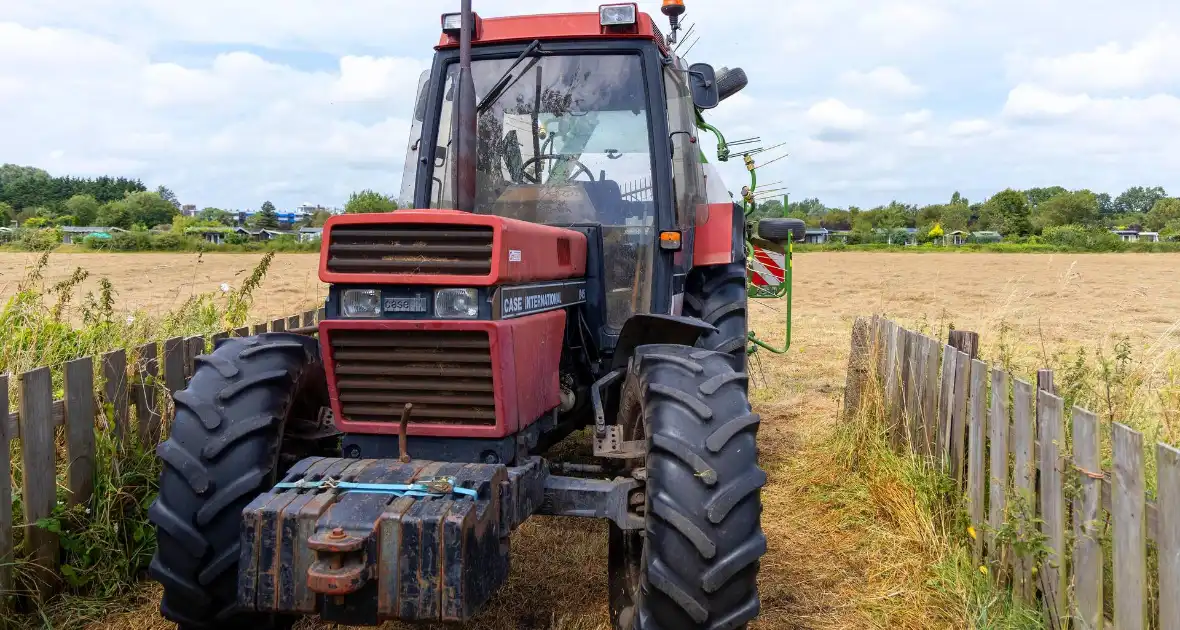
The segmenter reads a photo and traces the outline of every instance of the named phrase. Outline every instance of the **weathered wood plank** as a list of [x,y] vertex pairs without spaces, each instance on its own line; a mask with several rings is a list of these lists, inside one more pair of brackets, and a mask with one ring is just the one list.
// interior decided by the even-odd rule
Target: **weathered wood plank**
[[95,394],[93,360],[90,356],[65,363],[64,374],[65,406],[65,425],[67,441],[69,501],[71,505],[86,503],[92,498],[95,467]]
[[887,332],[886,347],[885,395],[884,399],[885,413],[891,443],[896,447],[894,440],[896,434],[894,422],[897,402],[899,397],[900,379],[898,359],[900,327],[892,323]]
[[223,331],[213,334],[210,339],[213,348],[216,348],[218,344],[222,341],[230,337],[230,331]]
[[1161,443],[1157,443],[1157,490],[1160,519],[1159,528],[1160,536],[1157,544],[1159,565],[1159,595],[1161,630],[1175,630],[1180,627],[1180,449]]
[[268,323],[260,323],[252,326],[252,334],[257,335],[264,334],[268,332]]
[[925,344],[927,349],[923,380],[923,426],[924,454],[929,459],[934,458],[936,454],[935,445],[938,433],[938,410],[939,380],[940,346],[939,342],[931,338],[925,338]]
[[958,330],[951,330],[948,335],[948,344],[960,351],[968,355],[969,359],[974,359],[978,357],[979,339],[979,335],[974,332]]
[[1050,369],[1039,369],[1037,373],[1037,387],[1038,391],[1042,391],[1056,395],[1057,393],[1054,383],[1054,372]]
[[907,394],[907,414],[906,421],[909,428],[908,432],[911,451],[915,454],[921,454],[923,450],[922,391],[922,377],[925,371],[926,355],[927,351],[924,337],[916,332],[912,332],[911,336],[907,371],[908,375]]
[[[1027,536],[1027,528],[1031,526],[1031,519],[1035,514],[1035,498],[1033,490],[1037,464],[1033,456],[1034,442],[1033,388],[1031,384],[1016,378],[1014,383],[1013,406],[1012,447],[1014,456],[1013,487],[1016,496],[1027,510],[1026,514],[1011,514],[1013,506],[1009,506],[1011,516],[1024,516],[1018,523],[1019,534]],[[1024,602],[1033,602],[1032,564],[1031,559],[1026,553],[1014,558],[1014,594]]]
[[316,314],[314,310],[307,310],[302,315],[302,319],[301,324],[303,327],[314,326],[316,323]]
[[983,558],[983,534],[985,519],[985,485],[986,481],[985,454],[986,419],[985,410],[986,382],[988,370],[986,364],[978,360],[972,360],[971,365],[969,400],[969,426],[967,474],[967,493],[968,513],[971,525],[976,534],[973,538],[972,550],[975,566],[979,566]]
[[1113,462],[1113,520],[1114,626],[1120,630],[1141,630],[1147,627],[1146,556],[1146,538],[1144,514],[1145,486],[1143,439],[1141,434],[1117,422],[1113,428],[1112,442]]
[[[13,591],[12,564],[14,559],[12,495],[11,480],[10,440],[15,434],[8,429],[8,422],[0,423],[0,593],[8,593]],[[0,417],[7,419],[9,415],[9,398],[8,375],[0,373]],[[6,598],[0,597],[0,613],[5,612]]]
[[1009,432],[1010,424],[1008,374],[999,367],[991,371],[991,391],[988,426],[990,439],[989,509],[988,520],[991,532],[988,537],[988,556],[993,564],[993,570],[998,570],[1003,557],[1002,550],[997,548],[994,532],[998,531],[1004,524],[1006,515],[1008,484],[1009,444]]
[[327,319],[326,306],[325,307],[321,307],[317,310],[316,315],[317,321],[322,321]]
[[271,332],[284,332],[286,329],[286,320],[282,318],[276,319],[271,322],[270,329]]
[[1067,615],[1066,603],[1065,521],[1064,480],[1060,453],[1065,449],[1064,422],[1064,403],[1062,399],[1044,390],[1038,390],[1037,425],[1039,432],[1039,455],[1040,477],[1039,489],[1042,529],[1048,550],[1040,571],[1040,581],[1043,605],[1052,628],[1064,628]]
[[301,327],[299,315],[294,315],[288,317],[286,321],[286,330],[293,330]]
[[164,373],[165,385],[170,395],[174,394],[184,388],[186,384],[186,374],[185,343],[183,337],[174,337],[164,341]]
[[1098,422],[1096,416],[1087,410],[1075,407],[1072,416],[1074,464],[1078,482],[1078,491],[1073,500],[1073,521],[1074,541],[1072,565],[1074,587],[1073,600],[1074,619],[1081,630],[1099,630],[1104,626],[1103,597],[1103,581],[1104,561],[1101,540],[1102,533],[1101,510],[1102,479]]
[[847,370],[846,385],[843,408],[845,421],[853,420],[857,417],[860,411],[863,392],[868,379],[868,372],[870,359],[869,336],[869,322],[863,318],[857,318],[852,327],[851,344]]
[[966,437],[966,418],[970,383],[971,357],[967,354],[960,351],[956,360],[956,366],[954,400],[951,417],[951,470],[957,489],[962,490],[964,486],[964,480]]
[[912,419],[913,415],[913,358],[915,334],[909,330],[903,330],[900,349],[900,397],[896,427],[899,431],[898,440],[900,445],[907,450],[912,449],[914,444],[914,436]]
[[140,347],[137,368],[137,378],[134,387],[138,428],[138,435],[141,445],[147,450],[152,450],[159,441],[161,430],[161,416],[157,403],[157,382],[159,371],[157,343],[149,343]]
[[245,326],[238,328],[234,329],[233,336],[238,337],[246,337],[250,336],[251,332],[250,327]]
[[20,397],[22,472],[25,546],[35,566],[39,593],[43,599],[51,593],[57,581],[58,553],[58,540],[55,534],[36,526],[37,521],[50,517],[56,502],[56,456],[51,406],[53,401],[52,376],[49,368],[42,367],[20,375]]
[[943,349],[938,425],[938,438],[937,449],[941,467],[945,472],[950,470],[952,423],[951,419],[954,406],[954,389],[957,370],[956,366],[958,351],[949,345],[945,345]]
[[111,410],[113,414],[112,420],[116,441],[120,448],[124,447],[128,438],[129,422],[129,398],[128,393],[126,352],[122,349],[102,355],[102,370],[104,381],[104,407]]
[[200,336],[192,336],[185,339],[185,363],[186,361],[185,369],[186,373],[191,377],[195,369],[195,358],[205,353],[206,342],[204,338]]
[[878,328],[876,334],[875,346],[876,374],[877,381],[884,392],[887,371],[888,343],[889,331],[892,324],[888,319],[881,318],[878,323]]

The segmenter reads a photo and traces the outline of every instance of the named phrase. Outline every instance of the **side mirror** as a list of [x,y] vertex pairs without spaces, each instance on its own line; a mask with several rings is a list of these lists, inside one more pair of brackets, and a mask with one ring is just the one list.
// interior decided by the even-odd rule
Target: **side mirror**
[[720,101],[715,72],[712,66],[706,63],[696,63],[689,67],[689,83],[692,96],[695,106],[700,109],[711,109],[716,107]]

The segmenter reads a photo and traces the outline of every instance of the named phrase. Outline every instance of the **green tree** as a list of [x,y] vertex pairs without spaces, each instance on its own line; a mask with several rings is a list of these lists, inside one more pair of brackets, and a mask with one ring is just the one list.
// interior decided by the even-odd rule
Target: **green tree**
[[1115,212],[1115,206],[1112,197],[1107,193],[1100,193],[1095,196],[1099,205],[1099,210],[1102,215],[1111,214]]
[[105,204],[101,206],[96,216],[94,224],[101,227],[117,227],[123,229],[130,229],[133,223],[133,218],[129,208],[125,201],[116,201]]
[[318,210],[308,217],[308,227],[323,227],[327,221],[332,215],[328,210]]
[[37,229],[47,227],[50,225],[50,221],[47,217],[35,216],[28,219],[22,224],[24,228]]
[[955,231],[959,230],[966,231],[969,227],[971,219],[971,210],[968,204],[964,203],[953,203],[945,207],[942,217],[941,226],[943,230],[951,231]]
[[1147,215],[1143,225],[1153,231],[1160,231],[1168,224],[1180,218],[1180,199],[1176,198],[1164,198],[1157,201]]
[[344,209],[346,214],[371,213],[383,213],[395,211],[398,207],[394,198],[369,189],[352,193]]
[[277,229],[280,223],[275,206],[269,200],[263,203],[259,212],[251,217],[253,226],[257,229]]
[[212,207],[207,207],[196,213],[196,218],[202,221],[213,222],[232,227],[236,221],[236,215],[228,211]]
[[1099,206],[1095,194],[1087,190],[1059,194],[1044,202],[1039,209],[1037,220],[1041,228],[1069,225],[1093,226],[1098,222],[1099,214]]
[[1114,200],[1114,211],[1125,213],[1135,212],[1146,213],[1150,211],[1158,200],[1167,197],[1165,189],[1158,186],[1149,188],[1138,186],[1127,189]]
[[72,197],[65,202],[64,207],[65,212],[75,217],[78,225],[84,226],[88,226],[93,224],[97,217],[100,205],[94,196],[87,194],[79,194]]
[[1025,195],[1028,201],[1029,206],[1035,210],[1043,203],[1054,197],[1067,193],[1067,189],[1060,186],[1053,186],[1044,188],[1033,188],[1025,191]]
[[170,224],[173,217],[180,213],[178,209],[155,192],[142,191],[127,194],[122,202],[127,206],[133,224],[138,224],[150,227]]
[[981,223],[985,223],[988,228],[997,230],[1006,236],[1026,236],[1031,233],[1032,227],[1030,217],[1030,209],[1024,194],[1010,188],[996,194],[984,204],[981,214]]
[[181,205],[177,197],[174,192],[165,186],[162,185],[157,188],[156,193],[165,201],[166,201],[172,205],[178,210],[180,209]]
[[11,205],[0,200],[0,227],[7,227],[15,218],[15,212]]

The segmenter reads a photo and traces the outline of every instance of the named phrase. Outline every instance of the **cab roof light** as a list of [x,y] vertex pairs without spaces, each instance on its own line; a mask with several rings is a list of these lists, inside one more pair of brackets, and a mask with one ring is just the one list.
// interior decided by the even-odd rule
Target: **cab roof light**
[[636,27],[638,20],[638,9],[636,3],[628,3],[624,4],[618,4],[602,5],[599,7],[600,23],[604,30],[609,29],[616,32],[622,30],[629,31],[633,29],[627,27]]
[[[445,35],[458,40],[462,26],[462,14],[457,12],[455,13],[449,13],[441,15],[442,30]],[[478,14],[473,14],[474,27],[472,35],[472,40],[478,40],[482,29],[482,21]]]

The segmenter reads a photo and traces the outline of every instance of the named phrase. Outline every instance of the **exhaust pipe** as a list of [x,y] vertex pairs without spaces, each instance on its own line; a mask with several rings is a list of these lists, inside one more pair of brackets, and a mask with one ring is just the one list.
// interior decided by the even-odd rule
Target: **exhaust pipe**
[[474,26],[474,16],[472,8],[472,0],[461,0],[461,20],[458,89],[452,124],[455,140],[456,167],[454,171],[454,184],[456,209],[473,213],[475,206],[477,164],[476,157],[477,144],[476,98],[471,67],[471,49]]

